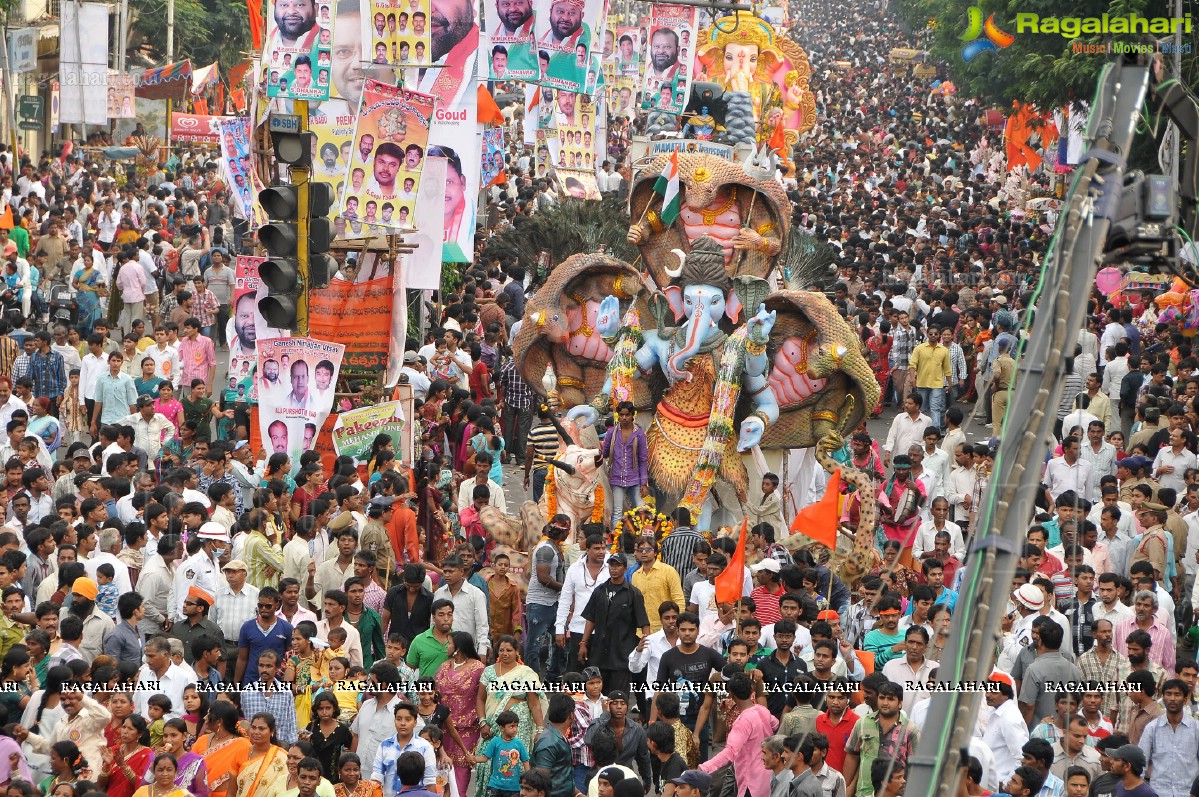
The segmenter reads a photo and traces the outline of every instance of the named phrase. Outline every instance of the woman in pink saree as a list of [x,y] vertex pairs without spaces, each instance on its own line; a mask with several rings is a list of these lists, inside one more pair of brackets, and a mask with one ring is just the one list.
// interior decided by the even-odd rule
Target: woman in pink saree
[[446,732],[443,738],[443,749],[452,762],[459,795],[466,795],[473,766],[474,749],[479,739],[479,716],[477,710],[477,696],[484,667],[478,656],[474,639],[468,632],[453,632],[451,636],[449,659],[440,666],[434,678],[441,704],[449,708],[451,716],[445,725]]

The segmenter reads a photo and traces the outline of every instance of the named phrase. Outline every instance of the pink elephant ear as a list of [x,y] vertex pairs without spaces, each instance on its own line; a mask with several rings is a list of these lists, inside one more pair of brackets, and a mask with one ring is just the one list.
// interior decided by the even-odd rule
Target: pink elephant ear
[[727,295],[725,315],[735,323],[739,323],[739,318],[742,308],[741,300],[734,290],[730,290]]
[[670,307],[674,315],[674,319],[676,322],[680,320],[684,317],[683,306],[682,287],[678,286],[667,286],[663,292],[667,299]]

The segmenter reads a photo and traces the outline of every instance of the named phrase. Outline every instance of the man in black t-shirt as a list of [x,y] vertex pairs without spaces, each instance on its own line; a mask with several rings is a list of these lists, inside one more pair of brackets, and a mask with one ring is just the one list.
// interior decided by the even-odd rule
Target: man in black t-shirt
[[1099,740],[1095,747],[1100,754],[1102,772],[1094,778],[1090,786],[1089,797],[1115,797],[1117,788],[1121,780],[1111,773],[1111,761],[1109,753],[1129,743],[1128,737],[1122,734],[1114,734]]
[[653,722],[646,728],[647,740],[655,775],[655,785],[660,793],[662,784],[680,776],[687,770],[687,763],[680,754],[675,751],[675,737],[673,727],[665,722]]
[[[680,614],[677,626],[679,640],[676,647],[663,653],[655,680],[662,686],[684,683],[703,685],[708,683],[713,672],[719,672],[725,664],[725,659],[713,649],[698,644],[699,618],[695,613],[685,612]],[[682,690],[678,692],[681,706],[681,719],[701,740],[701,757],[706,758],[705,743],[707,722],[714,700],[714,693]],[[651,712],[651,720],[656,719]]]

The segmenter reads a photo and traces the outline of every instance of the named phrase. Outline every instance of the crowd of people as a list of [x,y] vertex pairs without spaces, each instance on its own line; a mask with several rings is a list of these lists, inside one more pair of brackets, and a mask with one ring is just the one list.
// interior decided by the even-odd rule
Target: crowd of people
[[[210,163],[184,155],[141,177],[78,156],[33,162],[4,151],[0,195],[13,220],[0,234],[9,297],[0,329],[0,501],[0,783],[7,797],[426,797],[626,797],[654,792],[672,797],[897,797],[931,705],[923,685],[936,680],[989,484],[1031,296],[1051,230],[986,169],[984,104],[931,87],[889,54],[920,42],[882,8],[836,0],[792,0],[791,36],[809,52],[820,119],[784,176],[798,225],[836,252],[835,304],[861,337],[883,397],[836,458],[869,474],[883,504],[873,567],[857,584],[844,584],[827,554],[788,527],[797,490],[818,496],[824,481],[795,487],[765,472],[750,501],[742,600],[717,602],[715,583],[739,552],[735,534],[699,527],[688,511],[658,512],[646,466],[648,444],[630,406],[620,405],[601,433],[607,508],[581,528],[554,511],[524,562],[495,544],[482,523],[488,505],[512,516],[525,496],[540,500],[561,439],[555,413],[522,378],[510,352],[528,297],[538,289],[533,263],[482,259],[471,265],[422,340],[409,342],[402,373],[415,395],[418,457],[402,462],[395,439],[378,436],[365,466],[308,452],[298,462],[252,450],[246,404],[209,394],[232,336],[233,255],[246,225]],[[1058,439],[1025,540],[983,713],[963,763],[962,796],[1177,797],[1199,794],[1199,702],[1194,574],[1199,567],[1199,352],[1144,294],[1123,295],[1117,307],[1096,291],[1057,407]],[[515,152],[482,239],[547,207],[549,187],[526,181],[528,154]],[[615,149],[599,184],[606,194],[627,189],[627,165]],[[855,527],[859,500],[847,487],[843,527]],[[1032,190],[1050,193],[1051,170],[1031,175]],[[75,293],[65,312],[52,299],[64,285]]]

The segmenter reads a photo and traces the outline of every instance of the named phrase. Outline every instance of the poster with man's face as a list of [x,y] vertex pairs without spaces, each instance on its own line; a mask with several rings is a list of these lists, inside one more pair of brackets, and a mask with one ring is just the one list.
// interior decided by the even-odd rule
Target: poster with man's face
[[[241,255],[236,258],[235,279],[230,318],[226,330],[226,338],[229,342],[229,377],[235,384],[226,387],[226,399],[230,401],[245,401],[257,404],[258,391],[256,342],[258,338],[281,338],[290,336],[290,331],[269,326],[258,310],[258,301],[268,293],[259,277],[258,269],[267,258]],[[278,387],[276,370],[269,384]]]
[[425,158],[434,101],[431,96],[368,80],[364,86],[363,101],[351,147],[348,178],[345,182],[340,205],[340,215],[350,224],[358,223],[372,227],[406,229],[414,227],[414,213],[421,170]]
[[259,426],[264,446],[269,454],[281,453],[298,462],[302,453],[313,448],[318,432],[333,407],[339,371],[345,349],[344,345],[304,338],[257,339],[257,391],[259,406]]
[[603,19],[603,0],[538,0],[535,27],[542,86],[576,93],[586,91],[589,84],[593,88],[597,84],[599,72],[601,52],[591,52],[595,44],[594,36]]
[[488,79],[493,81],[508,80],[536,80],[540,77],[534,38],[534,13],[533,0],[483,0],[489,40],[485,51],[489,60]]
[[685,109],[690,90],[691,77],[696,47],[696,26],[698,10],[692,7],[660,5],[654,5],[648,35],[646,53],[648,61],[645,65],[641,104],[643,109],[679,115]]
[[439,22],[431,12],[429,0],[370,0],[366,7],[367,11],[360,20],[362,49],[360,59],[373,65],[410,66],[427,66],[433,62],[431,42],[433,30]]
[[267,21],[267,42],[263,52],[263,68],[268,96],[317,101],[328,99],[332,82],[333,0],[274,0],[268,4]]

